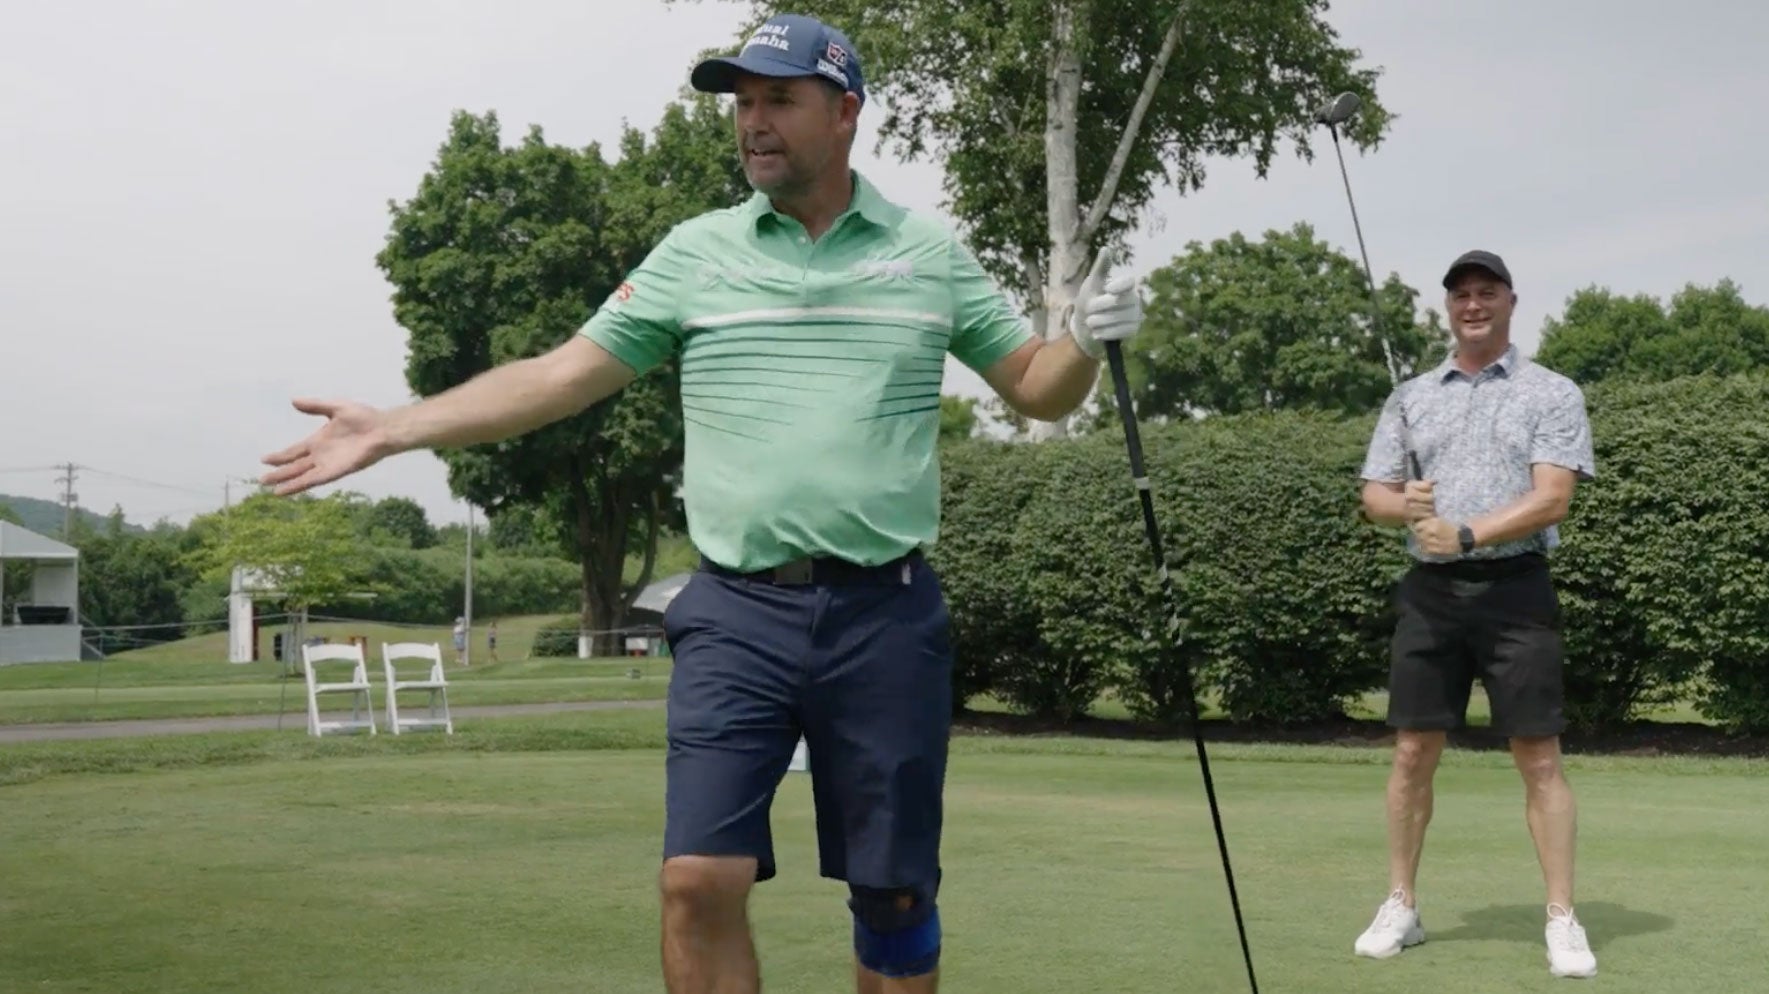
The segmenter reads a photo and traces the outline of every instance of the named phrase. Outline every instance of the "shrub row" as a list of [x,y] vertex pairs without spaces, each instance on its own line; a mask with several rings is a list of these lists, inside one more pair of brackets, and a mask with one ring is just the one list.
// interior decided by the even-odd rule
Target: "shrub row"
[[[1337,716],[1358,696],[1385,686],[1393,585],[1408,565],[1401,534],[1360,519],[1357,475],[1375,418],[1280,412],[1144,427],[1143,440],[1178,609],[1163,606],[1119,430],[1037,445],[971,441],[945,449],[943,536],[932,554],[951,603],[960,699],[991,692],[1022,712],[1063,720],[1079,716],[1109,690],[1143,720],[1172,721],[1186,711],[1180,663],[1192,666],[1202,692],[1239,722],[1297,723]],[[1599,479],[1580,488],[1553,561],[1565,614],[1569,716],[1584,730],[1626,721],[1657,704],[1684,699],[1710,718],[1741,729],[1769,729],[1769,447],[1769,376],[1587,388]]]
[[[462,551],[445,548],[414,550],[370,546],[364,550],[367,577],[377,596],[368,600],[353,599],[315,609],[315,613],[374,620],[446,625],[458,615],[464,602],[465,575]],[[581,570],[577,564],[561,559],[487,554],[474,559],[473,589],[476,618],[575,612],[580,604]]]

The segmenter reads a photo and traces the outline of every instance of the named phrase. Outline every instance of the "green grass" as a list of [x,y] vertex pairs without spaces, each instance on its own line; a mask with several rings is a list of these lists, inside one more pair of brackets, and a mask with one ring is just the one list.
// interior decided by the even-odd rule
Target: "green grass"
[[[392,625],[374,622],[336,621],[318,621],[307,624],[307,635],[344,643],[353,635],[367,637],[370,654],[378,657],[381,642],[417,641],[439,643],[448,659],[452,660],[452,624],[425,626]],[[227,633],[223,630],[143,648],[111,654],[109,661],[174,662],[201,661],[227,665],[228,652]],[[531,615],[497,618],[475,617],[472,659],[483,662],[489,658],[485,642],[486,627],[495,619],[499,629],[499,655],[503,660],[522,659],[528,656],[535,635],[541,627],[563,615]],[[274,633],[289,631],[286,625],[264,624],[259,631],[260,659],[271,660]]]
[[[1641,710],[1641,720],[1712,725],[1716,723],[1700,714],[1693,704],[1683,702]],[[1386,715],[1388,694],[1384,691],[1372,691],[1355,700],[1348,710],[1348,716],[1355,719],[1380,720]],[[1491,723],[1490,705],[1482,687],[1477,683],[1472,689],[1466,714],[1468,727],[1487,728]],[[1090,717],[1106,720],[1129,720],[1132,716],[1129,708],[1108,691],[1098,699],[1089,713]],[[990,713],[1008,713],[1013,710],[1009,704],[991,695],[981,695],[972,699],[967,705],[974,711]],[[1208,718],[1222,717],[1222,712],[1213,698],[1207,696],[1199,702],[1203,712]]]
[[[201,717],[300,711],[304,706],[304,690],[298,678],[281,687],[276,662],[233,664],[197,657],[175,657],[136,652],[101,661],[0,667],[0,724]],[[671,663],[667,657],[593,659],[505,657],[511,661],[455,667],[445,648],[452,705],[461,706],[663,698]],[[1691,706],[1684,704],[1655,709],[1644,717],[1662,721],[1707,723]],[[1353,717],[1379,720],[1386,711],[1385,693],[1372,691],[1351,708]],[[1103,719],[1129,719],[1129,710],[1108,692],[1097,702],[1090,715]],[[1477,728],[1490,724],[1490,709],[1478,685],[1471,695],[1467,724]],[[996,697],[980,696],[969,703],[973,711],[1003,713],[1011,709]],[[380,684],[379,658],[370,658],[371,681]],[[1205,715],[1216,718],[1221,713],[1206,699]],[[383,693],[377,688],[372,697],[380,707]],[[627,675],[636,668],[639,680]]]
[[[459,734],[319,740],[258,732],[161,740],[37,743],[0,752],[0,981],[2,992],[250,990],[256,992],[658,992],[654,885],[661,825],[662,715],[642,711],[473,722]],[[1185,744],[965,737],[954,743],[945,850],[945,989],[967,993],[1245,991],[1202,787]],[[1432,940],[1384,964],[1355,959],[1349,949],[1385,889],[1381,800],[1386,758],[1380,750],[1226,745],[1211,753],[1262,988],[1268,994],[1553,991],[1565,985],[1548,977],[1541,947],[1541,884],[1523,821],[1516,775],[1501,754],[1453,753],[1445,759],[1420,892]],[[1601,960],[1600,988],[1616,994],[1673,990],[1746,991],[1760,986],[1755,937],[1769,922],[1758,893],[1769,881],[1759,850],[1769,763],[1575,756],[1568,763],[1581,804],[1580,906]],[[780,789],[774,823],[783,876],[758,889],[753,910],[770,993],[845,990],[850,929],[839,885],[818,879],[808,780],[793,774]]]
[[[79,663],[0,667],[0,724],[195,717],[305,711],[305,688],[302,679],[278,680],[276,663],[241,664],[129,660]],[[460,668],[448,665],[449,699],[452,707],[563,702],[661,699],[666,691],[670,660],[647,657],[634,659],[584,660],[555,659],[525,660]],[[384,705],[383,678],[378,658],[370,661],[371,697],[378,709]],[[321,704],[329,712],[349,705],[337,695]],[[407,692],[401,705],[425,701],[423,693]],[[627,675],[637,669],[637,680]]]

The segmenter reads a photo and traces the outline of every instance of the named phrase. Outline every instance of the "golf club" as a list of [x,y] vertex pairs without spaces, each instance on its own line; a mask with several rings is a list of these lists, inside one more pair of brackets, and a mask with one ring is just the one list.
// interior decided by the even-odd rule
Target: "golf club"
[[[1144,527],[1161,587],[1164,601],[1176,617],[1178,607],[1172,588],[1154,508],[1150,483],[1144,468],[1143,455],[1120,342],[1114,340],[1105,342],[1107,359],[1114,385],[1117,406],[1122,420],[1132,477],[1140,499]],[[1259,993],[1225,835],[1203,737],[1193,678],[1188,665],[1181,661],[1180,670],[1200,769],[1209,805],[1252,994]],[[1170,652],[1167,638],[1158,638],[1162,651]]]
[[[1355,115],[1361,107],[1361,100],[1356,93],[1347,91],[1341,93],[1316,111],[1314,121],[1327,126],[1332,137],[1362,258],[1371,304],[1372,328],[1383,350],[1392,386],[1398,387],[1400,383],[1399,370],[1381,323],[1379,299],[1339,140],[1338,127]],[[1424,479],[1418,457],[1410,442],[1410,433],[1402,410],[1401,417],[1403,445],[1412,479]]]

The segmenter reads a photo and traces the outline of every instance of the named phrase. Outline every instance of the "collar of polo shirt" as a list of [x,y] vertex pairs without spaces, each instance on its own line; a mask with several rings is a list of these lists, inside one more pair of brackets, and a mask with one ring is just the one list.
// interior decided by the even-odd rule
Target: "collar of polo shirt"
[[[849,214],[856,214],[875,225],[888,226],[901,217],[902,209],[886,200],[868,180],[857,170],[851,170],[853,192],[849,206],[831,225],[832,232]],[[758,225],[764,218],[771,218],[778,222],[787,216],[775,210],[769,197],[758,191],[753,194],[747,204],[748,211]]]
[[[1498,358],[1482,369],[1482,374],[1495,368],[1500,372],[1508,376],[1512,374],[1521,358],[1515,344],[1509,344]],[[1439,366],[1437,377],[1440,382],[1457,375],[1468,376],[1456,364],[1456,353],[1453,349]]]

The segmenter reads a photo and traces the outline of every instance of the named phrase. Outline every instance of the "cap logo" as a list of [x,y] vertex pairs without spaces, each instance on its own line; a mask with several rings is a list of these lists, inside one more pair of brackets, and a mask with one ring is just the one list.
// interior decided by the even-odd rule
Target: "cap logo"
[[840,83],[846,88],[850,83],[847,73],[827,60],[819,59],[817,63],[817,71]]
[[826,59],[836,66],[844,68],[848,65],[849,59],[848,52],[838,42],[830,41],[826,48]]
[[763,24],[751,38],[746,48],[762,46],[788,51],[792,50],[790,42],[786,37],[790,30],[790,25],[774,24]]

